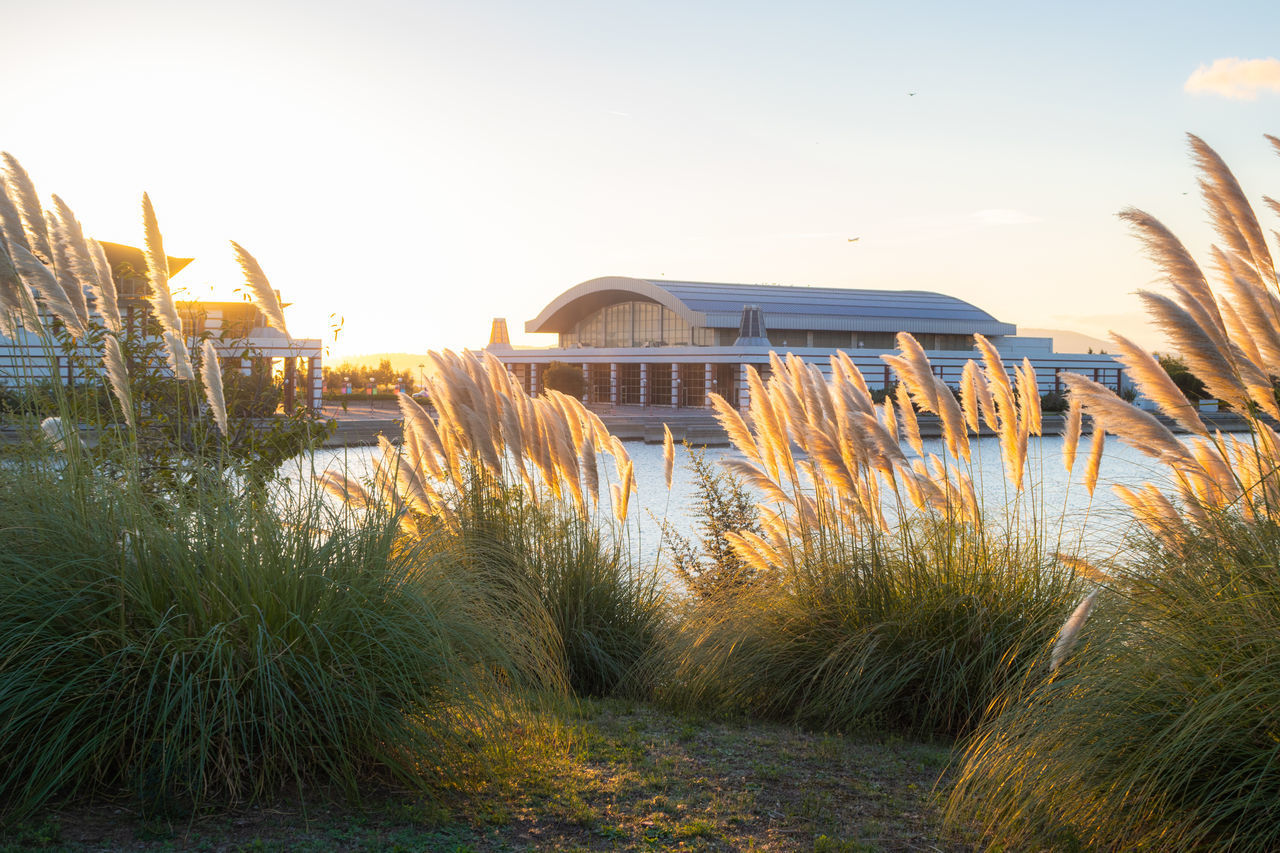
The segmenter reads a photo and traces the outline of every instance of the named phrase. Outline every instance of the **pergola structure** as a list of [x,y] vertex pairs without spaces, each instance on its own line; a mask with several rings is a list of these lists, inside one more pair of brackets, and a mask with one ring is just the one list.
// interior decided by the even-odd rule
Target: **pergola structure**
[[[267,325],[261,312],[250,302],[176,302],[188,346],[194,349],[204,335],[212,338],[223,366],[235,364],[247,375],[256,371],[274,375],[278,364],[283,378],[283,402],[286,412],[301,404],[317,412],[321,404],[323,347],[321,340],[290,338]],[[0,386],[14,386],[37,381],[59,381],[70,384],[80,381],[103,381],[99,367],[101,354],[86,345],[52,349],[39,336],[20,328],[13,340],[0,335]],[[145,260],[141,249],[112,243],[102,244],[113,274],[125,334],[144,335],[151,310]],[[191,263],[192,259],[169,257],[168,264],[171,279]],[[41,316],[51,326],[55,320],[44,309]],[[92,310],[93,296],[86,290],[86,299]]]

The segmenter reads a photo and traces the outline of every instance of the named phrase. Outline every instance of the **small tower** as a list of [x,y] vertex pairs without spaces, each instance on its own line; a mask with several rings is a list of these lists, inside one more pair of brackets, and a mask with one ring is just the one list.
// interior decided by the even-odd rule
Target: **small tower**
[[733,346],[764,347],[771,346],[764,327],[761,308],[757,305],[744,305],[742,311],[739,335]]
[[509,336],[506,318],[494,318],[492,322],[490,338],[486,349],[491,350],[508,350],[512,348]]

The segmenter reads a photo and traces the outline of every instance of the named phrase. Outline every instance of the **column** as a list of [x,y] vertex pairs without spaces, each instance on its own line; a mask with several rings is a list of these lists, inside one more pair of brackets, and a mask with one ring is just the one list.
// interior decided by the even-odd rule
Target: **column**
[[738,407],[740,412],[745,413],[749,411],[750,407],[750,387],[747,380],[747,365],[743,364],[738,364],[735,371],[739,388],[738,399]]
[[310,376],[309,389],[307,404],[312,411],[319,411],[322,405],[323,385],[322,357],[318,355],[308,358],[308,372]]
[[710,405],[709,397],[713,390],[713,365],[710,363],[705,363],[704,368],[704,391],[703,406],[704,408]]
[[529,364],[529,392],[531,396],[535,396],[539,393],[538,382],[539,365],[536,363]]
[[610,362],[610,403],[616,406],[618,403],[618,366],[616,362]]
[[680,365],[677,363],[672,363],[672,372],[671,385],[672,389],[671,402],[671,408],[678,408],[680,404],[679,396],[680,394]]
[[640,377],[639,403],[642,407],[648,404],[648,388],[647,363],[641,363],[639,375]]
[[590,370],[590,365],[587,363],[582,363],[581,366],[584,382],[583,383],[584,387],[582,395],[582,402],[587,403],[590,401],[592,392]]
[[296,357],[284,357],[284,378],[283,401],[284,410],[286,414],[293,412],[295,402],[296,362]]

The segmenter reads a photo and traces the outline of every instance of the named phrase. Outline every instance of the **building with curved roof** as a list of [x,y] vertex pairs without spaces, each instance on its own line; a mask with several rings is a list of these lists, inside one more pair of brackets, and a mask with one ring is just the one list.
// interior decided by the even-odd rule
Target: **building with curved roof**
[[824,367],[835,349],[849,353],[873,387],[890,385],[894,377],[879,356],[895,350],[895,334],[908,331],[924,346],[941,379],[958,382],[963,363],[974,356],[973,334],[984,334],[1009,361],[1030,358],[1045,392],[1060,390],[1059,372],[1082,372],[1118,390],[1123,379],[1120,365],[1108,355],[1054,353],[1051,339],[1018,337],[1016,327],[961,299],[935,292],[749,284],[722,284],[604,276],[578,284],[558,295],[525,327],[527,332],[558,335],[556,345],[546,348],[514,348],[507,342],[505,321],[497,321],[488,348],[535,393],[541,390],[539,375],[554,361],[582,366],[588,401],[629,405],[702,406],[713,390],[740,407],[746,408],[745,364],[767,373],[770,351],[789,352]]

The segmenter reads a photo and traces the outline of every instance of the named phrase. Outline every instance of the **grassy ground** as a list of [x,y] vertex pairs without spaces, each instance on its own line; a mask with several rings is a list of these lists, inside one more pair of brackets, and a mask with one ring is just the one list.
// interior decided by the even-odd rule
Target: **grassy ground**
[[894,740],[884,742],[809,733],[769,724],[730,724],[669,715],[642,704],[599,700],[548,713],[566,749],[533,748],[525,761],[515,761],[507,784],[470,799],[444,803],[415,801],[391,791],[378,792],[362,807],[325,805],[302,808],[297,798],[267,807],[174,820],[144,819],[126,801],[59,808],[0,833],[0,851],[35,849],[104,850],[327,851],[331,850],[482,851],[539,849],[588,850],[967,850],[940,828],[934,786],[949,761],[949,746]]

